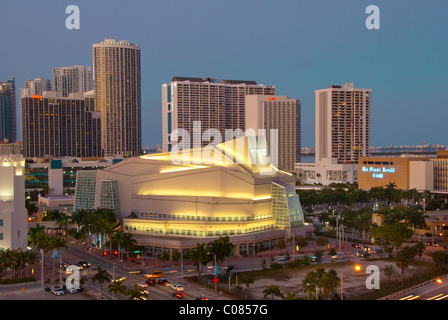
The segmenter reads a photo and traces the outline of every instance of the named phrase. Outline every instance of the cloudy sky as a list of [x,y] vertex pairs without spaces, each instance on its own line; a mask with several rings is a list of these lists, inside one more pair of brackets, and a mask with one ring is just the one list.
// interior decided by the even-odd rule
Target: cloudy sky
[[[78,64],[92,66],[92,44],[100,42],[105,38],[129,40],[142,46],[142,92],[143,146],[160,144],[162,140],[161,109],[161,85],[175,76],[252,80],[268,85],[275,85],[277,94],[300,99],[302,103],[302,147],[314,147],[314,90],[327,87],[332,84],[354,83],[357,88],[372,88],[372,146],[420,144],[422,140],[431,143],[448,145],[448,98],[448,27],[447,23],[448,1],[444,0],[368,0],[162,0],[130,1],[104,0],[70,0],[8,1],[0,0],[0,7],[0,81],[15,77],[17,90],[22,87],[24,80],[38,77],[51,79],[51,68]],[[64,24],[69,15],[64,12],[68,5],[77,5],[80,11],[80,30],[68,30]],[[380,30],[366,29],[366,8],[373,4],[380,8]]]

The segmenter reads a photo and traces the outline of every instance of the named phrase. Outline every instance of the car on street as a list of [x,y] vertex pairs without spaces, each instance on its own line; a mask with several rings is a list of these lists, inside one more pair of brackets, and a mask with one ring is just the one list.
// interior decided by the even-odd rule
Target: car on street
[[164,276],[166,274],[162,271],[154,271],[153,273],[147,274],[144,276],[147,278],[156,278]]
[[322,259],[320,257],[312,255],[313,256],[310,256],[311,261],[314,262],[318,262]]
[[182,293],[180,292],[176,292],[172,295],[175,297],[179,299],[181,299],[185,297],[186,296]]
[[176,284],[171,284],[170,286],[173,290],[178,291],[182,291],[184,290],[183,286]]
[[171,282],[166,279],[161,279],[157,281],[158,284],[166,286],[169,286],[173,283]]
[[360,248],[360,245],[355,243],[352,243],[351,246],[355,248]]
[[141,288],[145,288],[149,286],[148,283],[144,282],[138,282],[138,286]]
[[67,293],[72,294],[76,293],[79,291],[73,287],[67,287],[66,290]]
[[87,261],[82,260],[84,261],[79,261],[78,264],[82,266],[84,268],[88,268],[92,265]]
[[375,254],[382,254],[383,252],[383,250],[379,249],[375,249],[375,251],[374,249],[372,253]]
[[64,295],[64,290],[60,287],[53,287],[51,290],[52,293],[58,296]]

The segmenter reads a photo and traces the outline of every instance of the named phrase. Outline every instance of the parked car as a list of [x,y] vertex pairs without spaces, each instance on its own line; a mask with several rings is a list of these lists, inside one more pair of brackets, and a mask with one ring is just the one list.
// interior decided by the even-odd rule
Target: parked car
[[64,290],[62,288],[58,287],[53,287],[51,291],[54,294],[58,296],[64,295]]
[[67,293],[72,294],[76,293],[79,291],[73,287],[67,287],[66,290]]

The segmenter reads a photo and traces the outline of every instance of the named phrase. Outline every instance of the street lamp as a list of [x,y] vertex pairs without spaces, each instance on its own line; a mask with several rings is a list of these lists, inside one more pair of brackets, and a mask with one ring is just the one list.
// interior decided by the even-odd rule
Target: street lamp
[[[215,278],[217,274],[217,267],[216,258],[216,254],[212,252],[210,252],[206,253],[209,255],[212,254],[214,255],[215,269]],[[215,292],[217,292],[217,281],[213,281],[215,282]]]
[[318,296],[317,285],[316,284],[308,283],[307,282],[307,286],[314,286],[316,289],[316,300],[318,300]]
[[115,264],[117,263],[121,263],[122,261],[123,260],[118,260],[120,261],[113,262],[113,281],[115,281]]
[[41,287],[43,290],[44,282],[43,280],[44,276],[44,253],[43,249],[40,249],[40,252],[42,256],[41,269]]

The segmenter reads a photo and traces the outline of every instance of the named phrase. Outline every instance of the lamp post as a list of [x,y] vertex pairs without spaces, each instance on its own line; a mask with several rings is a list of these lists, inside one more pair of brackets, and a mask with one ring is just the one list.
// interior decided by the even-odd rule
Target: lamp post
[[[212,254],[214,255],[215,269],[215,278],[217,274],[217,267],[216,258],[216,254],[212,252],[208,252],[207,254],[209,255]],[[217,292],[217,283],[215,280],[215,292]]]
[[318,300],[318,296],[317,285],[316,284],[308,283],[307,282],[307,286],[314,286],[316,289],[316,300]]
[[40,252],[42,256],[41,267],[41,287],[43,290],[44,283],[44,279],[43,281],[44,275],[44,253],[43,249],[40,249]]
[[113,276],[113,281],[115,281],[115,264],[117,263],[121,263],[122,261],[123,260],[119,260],[115,262],[113,262],[113,274],[112,278]]

